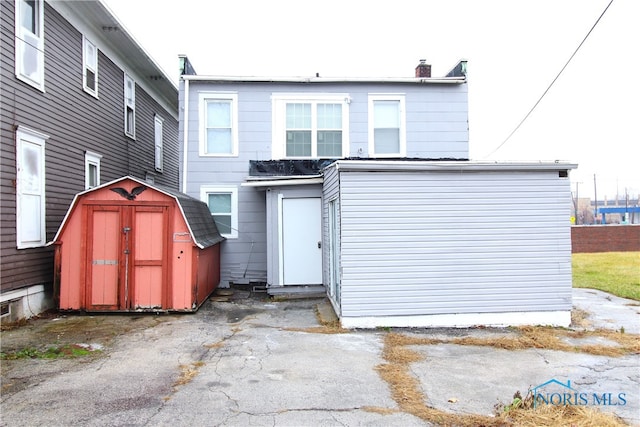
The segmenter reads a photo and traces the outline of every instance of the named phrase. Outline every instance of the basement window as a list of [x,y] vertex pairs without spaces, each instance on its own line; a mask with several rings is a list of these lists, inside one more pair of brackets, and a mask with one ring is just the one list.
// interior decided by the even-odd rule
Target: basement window
[[8,316],[11,314],[10,305],[8,301],[6,302],[2,302],[0,305],[0,317],[3,317]]

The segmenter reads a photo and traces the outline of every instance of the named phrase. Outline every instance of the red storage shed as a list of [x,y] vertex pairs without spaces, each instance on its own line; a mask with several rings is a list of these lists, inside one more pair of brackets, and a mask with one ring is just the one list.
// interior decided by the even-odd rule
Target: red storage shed
[[124,177],[76,195],[52,243],[55,247],[54,293],[60,309],[109,312],[146,311],[196,311],[220,282],[220,244],[224,239],[219,233],[207,205],[203,202],[182,193],[150,184],[132,177]]

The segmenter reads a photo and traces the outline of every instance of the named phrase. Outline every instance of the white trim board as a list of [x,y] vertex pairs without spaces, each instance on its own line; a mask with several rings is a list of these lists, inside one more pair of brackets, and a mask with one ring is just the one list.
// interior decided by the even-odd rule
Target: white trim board
[[403,327],[445,327],[466,328],[480,325],[490,327],[500,327],[534,325],[539,325],[567,327],[571,324],[571,311],[563,311],[527,312],[479,313],[425,315],[403,316],[340,317],[341,327],[350,329],[357,328]]

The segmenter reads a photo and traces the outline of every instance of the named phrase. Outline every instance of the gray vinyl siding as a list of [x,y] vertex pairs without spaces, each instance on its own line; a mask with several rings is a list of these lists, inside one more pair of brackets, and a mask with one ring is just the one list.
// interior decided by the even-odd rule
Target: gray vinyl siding
[[[240,186],[248,176],[250,160],[272,160],[272,155],[272,108],[272,94],[277,93],[333,93],[348,94],[351,99],[349,106],[349,152],[351,157],[368,157],[368,94],[393,93],[404,93],[406,101],[407,157],[468,159],[468,129],[467,84],[426,85],[400,84],[324,83],[320,84],[221,82],[189,80],[187,131],[187,184],[184,191],[193,197],[200,197],[200,187],[210,185],[226,186],[233,185],[238,187],[239,201],[239,231],[237,239],[228,239],[221,246],[221,274],[223,283],[244,280],[264,281],[267,277],[267,258],[265,196],[264,191]],[[200,127],[199,96],[203,92],[227,92],[236,93],[238,97],[238,123],[239,153],[238,157],[200,157],[199,152]],[[180,105],[184,105],[184,94],[185,82],[180,82]],[[184,138],[184,114],[181,110],[180,139]]]
[[[266,281],[267,277],[266,191],[240,186],[249,174],[249,160],[266,160],[270,159],[271,123],[271,91],[266,91],[259,96],[249,92],[254,89],[233,85],[213,86],[190,81],[188,125],[188,162],[187,171],[188,175],[186,193],[199,199],[201,186],[225,186],[236,187],[238,191],[238,237],[225,240],[221,245],[221,283],[255,281]],[[199,152],[199,91],[238,91],[239,141],[239,155],[235,157],[200,157]],[[246,102],[252,99],[259,98],[253,102]]]
[[571,270],[569,181],[558,177],[558,171],[530,172],[378,173],[340,172],[341,217],[342,316],[414,315],[571,310]]
[[82,85],[82,34],[45,1],[44,7],[45,93],[20,81],[15,77],[14,52],[14,1],[1,1],[0,6],[0,52],[2,88],[2,107],[0,113],[1,162],[0,189],[2,197],[0,226],[2,234],[0,244],[2,292],[36,284],[51,284],[53,276],[53,253],[50,247],[16,250],[16,156],[15,127],[20,125],[48,135],[45,154],[46,241],[50,241],[57,230],[75,194],[84,190],[85,174],[85,150],[102,155],[100,167],[102,183],[127,175],[145,178],[145,170],[153,170],[154,141],[153,136],[153,114],[158,113],[164,120],[165,173],[156,175],[155,182],[177,189],[178,166],[177,161],[178,133],[177,111],[166,111],[138,86],[136,90],[136,142],[124,136],[124,101],[123,86],[124,72],[99,50],[98,57],[98,99],[85,92]]
[[[323,282],[325,287],[329,288],[331,274],[330,267],[330,259],[329,214],[329,201],[336,200],[338,204],[338,214],[340,213],[340,201],[339,174],[335,167],[325,168],[322,196],[322,221],[323,225],[322,234],[322,245],[325,250],[323,250]],[[338,215],[337,222],[338,231],[340,229],[340,219]]]

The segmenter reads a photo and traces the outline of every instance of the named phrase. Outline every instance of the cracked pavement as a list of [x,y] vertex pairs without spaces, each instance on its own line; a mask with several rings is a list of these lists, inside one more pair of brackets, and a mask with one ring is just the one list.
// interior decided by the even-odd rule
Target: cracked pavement
[[[2,361],[1,426],[8,426],[188,426],[363,426],[425,426],[425,421],[400,411],[387,385],[374,369],[385,361],[382,357],[384,330],[360,330],[339,334],[325,334],[304,330],[319,327],[314,308],[321,300],[293,300],[276,302],[258,298],[233,298],[230,302],[208,301],[196,314],[168,315],[103,341],[107,344],[101,356],[59,360],[27,359]],[[553,378],[563,382],[570,380],[574,390],[596,394],[610,393],[614,398],[624,392],[626,405],[604,405],[601,409],[614,412],[632,425],[640,425],[640,355],[610,357],[536,349],[512,351],[486,347],[438,344],[411,346],[425,358],[410,365],[410,372],[420,383],[428,405],[452,413],[489,415],[498,401],[508,403],[516,390],[522,393]],[[612,304],[598,304],[592,300],[607,296],[575,289],[576,303],[588,302],[593,327],[622,326],[631,334],[638,321],[638,304],[615,308],[615,320],[599,308],[609,309]],[[405,334],[435,337],[464,335],[490,337],[516,333],[508,329],[396,330]],[[2,332],[3,352],[12,344],[11,338],[17,336],[19,329]],[[83,316],[68,316],[55,322],[70,321]],[[181,366],[190,367],[190,376],[181,371]],[[111,320],[128,322],[125,315]],[[46,341],[46,335],[39,334],[37,339]]]

